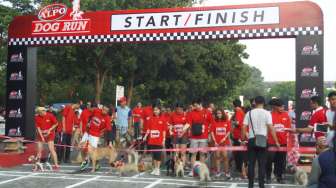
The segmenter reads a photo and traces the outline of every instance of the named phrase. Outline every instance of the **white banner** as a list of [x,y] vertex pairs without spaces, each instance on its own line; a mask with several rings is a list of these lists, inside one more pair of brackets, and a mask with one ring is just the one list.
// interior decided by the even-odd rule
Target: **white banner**
[[121,86],[117,85],[116,88],[116,98],[117,102],[120,98],[124,97],[124,86]]
[[227,26],[252,25],[275,24],[279,24],[279,7],[265,7],[261,8],[255,8],[233,9],[214,10],[202,11],[169,12],[159,13],[126,14],[111,15],[111,30],[135,30],[158,29],[167,29],[190,28],[216,27]]

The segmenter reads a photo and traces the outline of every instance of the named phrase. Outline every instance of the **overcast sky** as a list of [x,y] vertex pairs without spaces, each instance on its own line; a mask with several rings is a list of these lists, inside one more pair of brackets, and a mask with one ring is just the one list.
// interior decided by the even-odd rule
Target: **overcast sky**
[[[250,56],[245,62],[258,68],[261,70],[265,81],[295,81],[295,39],[255,39],[253,40],[241,40],[240,42],[247,45],[247,51]],[[324,38],[325,36],[324,45],[324,81],[336,81],[336,57],[331,55],[334,54],[336,38],[335,36],[336,28],[336,0],[311,0],[320,6],[324,15]],[[205,0],[202,6],[234,5],[239,4],[246,4],[259,3],[293,1],[295,0],[283,0],[279,1],[271,0]],[[281,68],[274,65],[278,65],[281,64]]]

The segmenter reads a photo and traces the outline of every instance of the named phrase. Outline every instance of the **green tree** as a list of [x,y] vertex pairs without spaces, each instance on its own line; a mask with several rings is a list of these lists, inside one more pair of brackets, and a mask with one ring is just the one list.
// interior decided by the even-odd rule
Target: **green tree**
[[295,82],[293,81],[289,82],[282,82],[272,86],[272,87],[269,88],[267,95],[267,99],[269,99],[269,100],[274,97],[280,98],[286,101],[291,100],[295,101]]
[[239,95],[243,95],[246,100],[248,100],[257,96],[265,96],[266,92],[266,89],[264,83],[264,79],[260,70],[255,67],[252,67],[248,65],[246,65],[248,68],[250,73],[247,79],[246,80],[245,84],[241,87],[239,91]]

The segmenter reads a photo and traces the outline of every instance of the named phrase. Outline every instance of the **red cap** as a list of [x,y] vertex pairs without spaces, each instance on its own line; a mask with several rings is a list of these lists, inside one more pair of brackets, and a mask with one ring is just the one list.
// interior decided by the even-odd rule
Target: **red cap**
[[127,102],[127,98],[124,96],[123,98],[122,96],[119,100],[119,102]]

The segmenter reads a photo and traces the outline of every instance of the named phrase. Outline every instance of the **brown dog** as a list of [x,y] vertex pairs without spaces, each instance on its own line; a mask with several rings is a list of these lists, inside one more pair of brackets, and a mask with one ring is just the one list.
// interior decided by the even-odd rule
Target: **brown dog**
[[89,147],[89,154],[90,158],[92,161],[92,172],[95,172],[96,166],[97,159],[98,160],[107,159],[110,165],[115,161],[117,157],[117,153],[116,149],[112,146],[112,147],[107,146],[105,147],[101,147],[95,148]]

